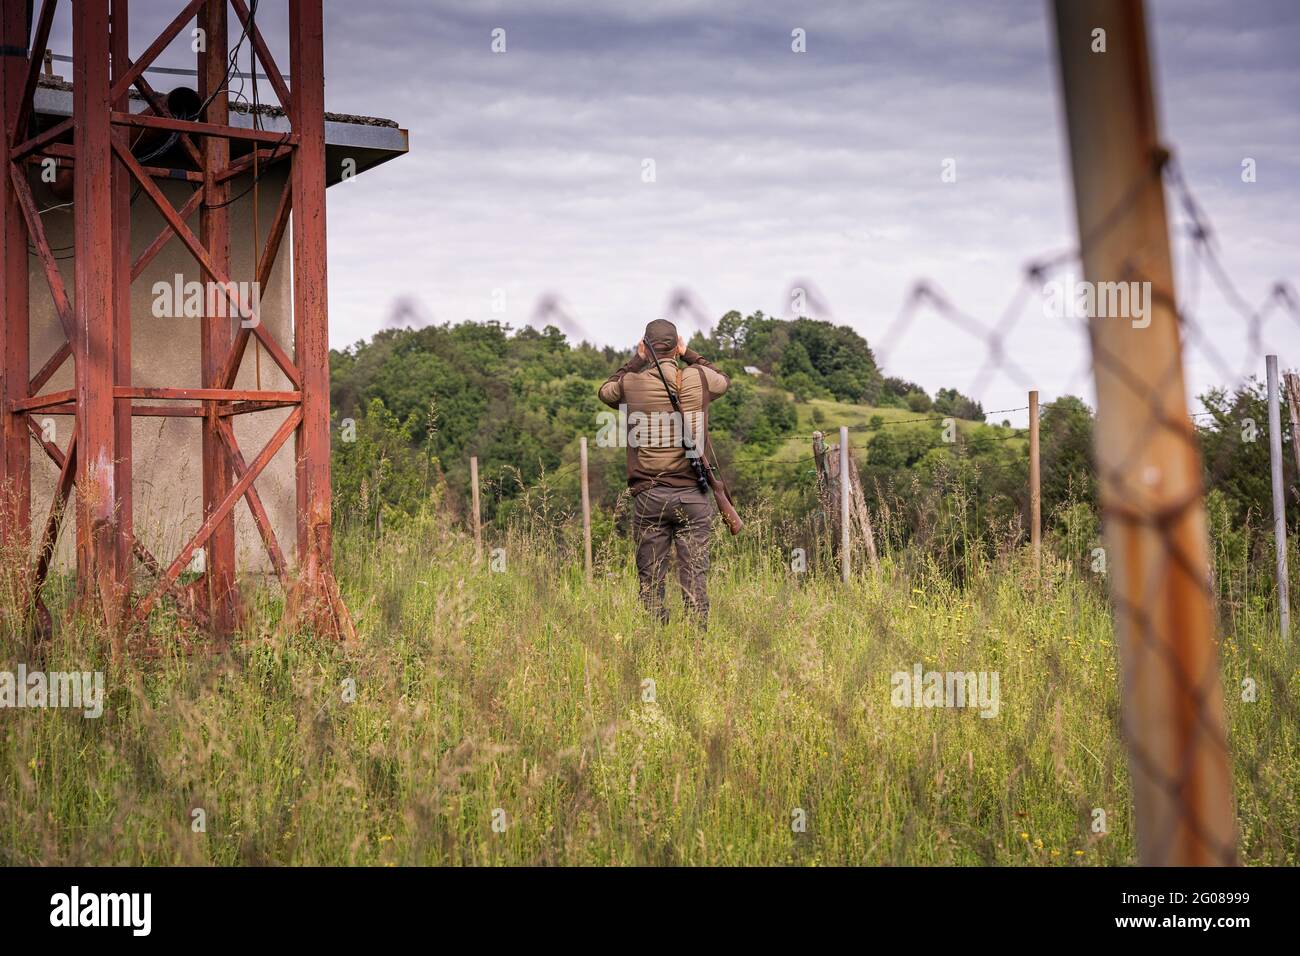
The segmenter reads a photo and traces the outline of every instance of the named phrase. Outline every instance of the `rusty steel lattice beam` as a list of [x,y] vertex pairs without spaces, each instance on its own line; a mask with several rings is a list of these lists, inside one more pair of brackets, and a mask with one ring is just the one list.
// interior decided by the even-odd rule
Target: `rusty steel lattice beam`
[[111,82],[109,68],[109,0],[80,0],[72,6],[73,59],[73,115],[78,169],[73,192],[74,283],[72,348],[75,368],[78,447],[76,475],[77,534],[81,595],[99,603],[110,630],[116,631],[129,576],[119,560],[118,536],[121,532],[117,479],[117,435],[113,394],[118,327],[113,319],[116,305],[111,140]]
[[[0,280],[0,307],[4,309],[3,342],[0,346],[0,428],[0,529],[0,546],[26,553],[30,538],[30,480],[31,454],[26,417],[10,410],[12,402],[27,398],[35,389],[29,390],[29,329],[27,228],[21,200],[8,175],[0,175]],[[26,89],[29,63],[21,52],[27,47],[28,28],[25,3],[5,2],[0,9],[0,100],[6,121],[0,131],[7,152],[10,123],[17,122],[31,94]]]
[[[352,626],[333,576],[331,544],[332,502],[330,475],[328,318],[327,311],[323,17],[321,0],[289,0],[290,70],[294,79],[287,108],[296,132],[297,146],[290,173],[292,220],[293,310],[295,318],[295,359],[303,377],[296,384],[302,392],[301,421],[296,437],[298,524],[298,551],[309,597],[316,602],[320,624],[352,637]],[[279,75],[268,55],[262,60],[268,75]],[[260,38],[254,38],[261,54]]]
[[[200,240],[222,272],[230,270],[230,239],[229,184],[216,182],[216,172],[230,164],[230,142],[220,136],[206,136],[200,141],[205,179],[200,217]],[[238,597],[235,590],[235,532],[233,511],[216,525],[206,547],[206,568],[203,597],[215,627],[226,634],[235,627]],[[198,92],[202,101],[208,103],[204,119],[217,126],[228,126],[229,106],[227,97],[220,95],[227,71],[227,11],[225,2],[205,3],[199,14],[199,27],[206,35],[206,47],[198,55]],[[205,401],[202,428],[202,490],[204,518],[212,517],[232,484],[232,465],[223,450],[216,401]],[[231,326],[223,315],[206,314],[201,322],[201,382],[205,388],[218,387],[222,361],[232,342]]]
[[[115,486],[118,490],[117,503],[118,534],[116,559],[119,567],[129,570],[132,558],[134,507],[131,493],[133,472],[132,439],[132,403],[129,397],[119,397],[114,391]],[[131,257],[129,241],[115,242],[112,248],[112,271],[114,278],[112,315],[115,341],[113,353],[113,381],[115,386],[130,386],[132,375],[131,325]],[[129,55],[128,0],[111,0],[110,55],[111,81],[117,82],[126,69]],[[113,163],[111,186],[111,212],[113,233],[117,236],[130,236],[131,179],[119,165]],[[129,94],[125,93],[114,98],[110,104],[112,109],[129,109]],[[119,145],[129,146],[129,130],[113,129],[112,136]]]
[[[290,603],[337,637],[353,632],[331,568],[328,341],[325,253],[325,167],[322,0],[288,0],[291,87],[282,78],[248,4],[238,0],[189,0],[135,59],[128,41],[129,0],[80,0],[69,4],[73,37],[73,116],[40,130],[33,100],[58,2],[45,0],[31,21],[25,0],[0,0],[0,98],[8,171],[0,180],[0,297],[5,311],[0,406],[3,422],[0,484],[6,492],[5,538],[18,534],[31,560],[31,599],[37,610],[65,504],[76,489],[78,596],[107,623],[116,645],[167,593],[177,593],[179,575],[199,547],[208,558],[199,587],[201,620],[218,635],[228,635],[238,623],[233,508],[243,498],[278,577],[292,592]],[[141,388],[132,382],[131,285],[174,238],[193,258],[202,277],[232,300],[210,304],[196,331],[202,381]],[[131,422],[141,416],[194,419],[201,432],[202,522],[173,560],[159,562],[135,539],[133,527]],[[269,164],[288,162],[287,180],[262,246],[247,258],[259,287],[271,277],[285,234],[292,228],[293,355],[258,321],[232,328],[233,287],[230,216],[232,180]],[[267,74],[291,126],[287,134],[232,126],[227,89],[231,27],[245,38]],[[50,157],[73,174],[74,289],[66,288],[31,189],[31,172]],[[207,40],[197,58],[202,115],[174,115],[143,73],[193,23]],[[298,581],[293,582],[255,481],[291,435],[295,440]],[[66,339],[33,375],[29,365],[28,243],[33,246]],[[34,556],[31,539],[31,441],[35,439],[59,469],[59,479]],[[232,417],[279,409],[289,413],[257,456],[246,462],[232,426]],[[283,371],[291,390],[236,387],[250,337]],[[145,165],[133,152],[133,141],[154,131],[175,135],[184,169]],[[164,226],[136,257],[131,256],[131,217],[135,197],[157,208]],[[41,434],[31,414],[75,417],[65,451]],[[195,191],[177,208],[154,182],[162,179],[192,183]],[[75,387],[42,391],[71,358]],[[231,161],[231,141],[248,144],[249,155]],[[143,113],[130,110],[132,89],[149,105]],[[136,559],[153,580],[133,580]],[[198,234],[186,223],[197,212]]]

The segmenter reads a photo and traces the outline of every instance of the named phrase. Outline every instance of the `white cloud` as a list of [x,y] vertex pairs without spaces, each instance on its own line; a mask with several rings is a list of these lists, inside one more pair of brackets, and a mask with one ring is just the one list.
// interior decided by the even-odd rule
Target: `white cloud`
[[[635,3],[560,0],[539,8],[516,0],[326,4],[327,98],[330,109],[393,117],[411,132],[411,153],[330,194],[329,220],[332,341],[340,347],[383,328],[398,300],[410,299],[436,321],[491,318],[492,290],[507,289],[507,321],[522,325],[541,296],[555,292],[596,341],[624,344],[684,286],[717,315],[730,308],[782,313],[790,281],[811,278],[841,320],[876,342],[902,305],[913,279],[928,276],[968,311],[993,324],[1015,291],[1027,259],[1071,245],[1074,226],[1046,4],[1003,0],[963,3],[825,0],[786,11],[735,0],[669,0]],[[1276,278],[1296,278],[1294,210],[1300,206],[1299,8],[1291,3],[1152,0],[1149,7],[1164,131],[1219,232],[1224,259],[1249,299],[1258,301]],[[930,316],[919,320],[890,356],[890,371],[929,386],[968,386],[985,359],[982,344]],[[1049,399],[1085,360],[1085,343],[1074,331],[1047,325],[1032,309],[1008,345]],[[1246,357],[1242,326],[1207,287],[1201,299],[1205,325],[1223,353]],[[1289,362],[1300,362],[1300,325],[1275,318],[1265,339]],[[991,408],[1024,404],[1022,385],[1002,375],[979,397]],[[265,29],[282,67],[289,69],[281,5],[266,4]],[[1193,350],[1193,387],[1218,380]],[[489,52],[489,31],[506,27],[509,53]],[[790,29],[807,29],[808,54],[790,53]],[[1257,160],[1259,182],[1240,182],[1240,160]],[[957,160],[958,183],[939,182],[939,163]],[[641,159],[656,159],[657,183],[640,182]],[[141,39],[152,25],[142,11],[132,22]]]

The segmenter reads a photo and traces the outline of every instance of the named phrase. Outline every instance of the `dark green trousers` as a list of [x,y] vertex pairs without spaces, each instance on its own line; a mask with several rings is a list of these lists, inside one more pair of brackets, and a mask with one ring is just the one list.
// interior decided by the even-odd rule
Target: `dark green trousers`
[[696,487],[682,488],[657,486],[634,495],[633,528],[641,599],[649,611],[662,622],[668,622],[668,613],[665,603],[665,585],[670,552],[676,551],[677,575],[687,610],[700,625],[706,625],[709,609],[707,586],[711,525],[713,506],[710,497]]

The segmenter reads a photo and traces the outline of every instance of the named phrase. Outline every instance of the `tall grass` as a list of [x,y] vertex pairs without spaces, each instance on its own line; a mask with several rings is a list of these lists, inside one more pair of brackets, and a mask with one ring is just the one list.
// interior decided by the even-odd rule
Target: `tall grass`
[[[245,580],[248,618],[227,652],[110,660],[100,634],[67,610],[67,581],[51,589],[57,628],[39,664],[49,670],[106,670],[107,701],[100,720],[63,710],[0,710],[0,861],[13,864],[934,864],[1115,865],[1134,860],[1127,764],[1119,731],[1116,656],[1102,582],[1078,563],[1049,561],[1040,582],[1015,547],[961,549],[958,576],[943,557],[954,543],[942,538],[933,552],[889,552],[879,575],[860,574],[843,587],[817,548],[809,573],[789,570],[790,529],[759,513],[740,542],[719,541],[711,580],[712,618],[707,632],[687,625],[676,602],[671,625],[657,627],[639,610],[629,548],[610,526],[600,540],[596,581],[584,583],[575,527],[521,520],[487,535],[496,562],[473,563],[473,542],[432,513],[376,534],[372,526],[339,534],[338,575],[359,627],[356,645],[340,646],[285,627],[275,589]],[[1279,646],[1267,601],[1234,605],[1220,646],[1244,858],[1250,863],[1295,865],[1300,827],[1300,751],[1294,704],[1300,673]],[[891,675],[921,662],[926,670],[999,672],[1000,712],[987,720],[974,710],[891,707]],[[19,628],[9,627],[0,644],[0,670],[34,662]],[[152,625],[161,636],[183,625],[163,615]],[[1240,699],[1246,677],[1259,686],[1257,702]]]

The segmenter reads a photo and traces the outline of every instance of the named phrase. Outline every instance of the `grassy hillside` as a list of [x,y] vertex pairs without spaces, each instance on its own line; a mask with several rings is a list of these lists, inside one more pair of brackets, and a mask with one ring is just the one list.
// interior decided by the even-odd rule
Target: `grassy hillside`
[[[441,520],[426,520],[381,541],[346,535],[339,545],[341,581],[359,620],[359,642],[344,648],[280,630],[275,600],[261,591],[230,655],[108,665],[106,711],[97,721],[64,711],[11,710],[0,734],[0,862],[53,864],[200,863],[969,864],[1086,865],[1131,863],[1134,856],[1125,755],[1117,730],[1117,678],[1110,624],[1095,582],[1053,566],[1036,594],[1016,555],[974,569],[963,591],[918,565],[841,585],[832,576],[794,575],[761,546],[722,544],[716,559],[711,630],[652,626],[638,608],[627,550],[599,553],[599,579],[587,586],[572,548],[510,536],[486,542],[504,549],[504,571],[472,563],[472,545]],[[1300,738],[1280,704],[1300,681],[1268,636],[1265,607],[1244,608],[1221,644],[1225,687],[1252,675],[1263,689],[1256,704],[1227,695],[1244,857],[1251,863],[1297,864]],[[891,675],[920,663],[927,669],[997,671],[1001,677],[999,713],[891,707]],[[102,642],[72,625],[61,629],[47,667],[101,660]],[[0,648],[1,667],[29,658],[10,638]],[[1097,808],[1105,810],[1108,833],[1091,830]],[[204,811],[206,830],[195,833],[196,808]]]
[[[829,435],[828,441],[837,442],[838,428],[846,425],[850,430],[850,443],[856,449],[866,446],[875,432],[872,422],[877,418],[889,424],[885,427],[912,427],[939,430],[943,416],[933,412],[918,413],[902,408],[849,403],[830,399],[811,399],[795,404],[798,421],[798,434],[785,439],[771,456],[776,459],[788,459],[808,454],[810,446],[809,436],[815,431],[820,430]],[[999,435],[1014,434],[1015,430],[964,419],[956,419],[959,431],[966,435],[976,428],[991,427]],[[1010,438],[1009,447],[1027,447],[1027,439]]]

